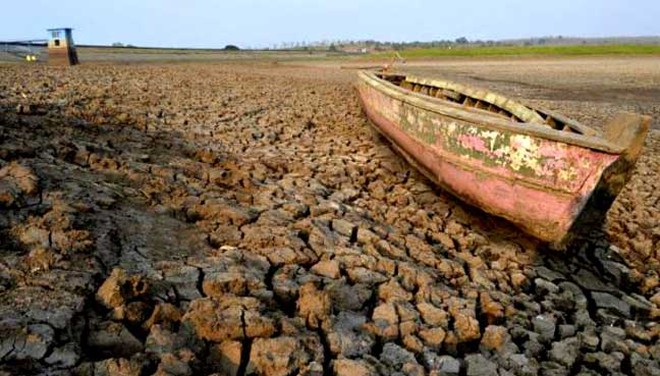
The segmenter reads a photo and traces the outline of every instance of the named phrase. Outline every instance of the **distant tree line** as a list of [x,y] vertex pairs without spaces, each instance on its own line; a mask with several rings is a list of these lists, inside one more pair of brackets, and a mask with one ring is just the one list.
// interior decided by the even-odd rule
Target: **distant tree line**
[[501,40],[470,40],[465,36],[452,40],[414,41],[406,42],[393,42],[370,40],[325,40],[313,42],[293,42],[276,44],[266,49],[285,50],[295,50],[341,52],[385,51],[424,48],[447,48],[469,46],[527,46],[544,45],[611,44],[623,43],[644,44],[660,44],[660,38],[654,37],[622,37],[600,38],[590,38],[568,37],[559,35],[541,37]]

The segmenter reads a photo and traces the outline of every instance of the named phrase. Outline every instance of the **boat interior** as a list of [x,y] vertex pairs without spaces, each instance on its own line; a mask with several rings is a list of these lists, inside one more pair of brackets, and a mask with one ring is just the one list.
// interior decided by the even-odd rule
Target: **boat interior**
[[488,112],[494,116],[500,117],[515,122],[523,122],[537,125],[541,124],[556,130],[590,136],[597,135],[596,131],[571,119],[543,110],[534,109],[487,90],[473,88],[448,81],[440,80],[426,80],[401,74],[377,73],[377,77],[403,89],[423,95],[453,103],[460,106],[473,108]]

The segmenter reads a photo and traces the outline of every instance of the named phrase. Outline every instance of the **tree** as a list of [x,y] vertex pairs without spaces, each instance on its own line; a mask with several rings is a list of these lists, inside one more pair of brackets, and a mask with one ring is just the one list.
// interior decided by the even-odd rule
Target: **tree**
[[468,44],[469,42],[467,38],[465,37],[460,37],[455,40],[455,43],[460,44]]
[[238,51],[241,49],[238,46],[229,44],[231,45],[226,45],[224,48],[224,50],[229,51]]

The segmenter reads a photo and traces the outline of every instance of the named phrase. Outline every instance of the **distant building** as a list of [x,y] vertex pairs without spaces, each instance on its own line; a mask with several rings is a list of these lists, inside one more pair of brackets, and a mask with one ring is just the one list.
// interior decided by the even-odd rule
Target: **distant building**
[[49,65],[57,65],[61,66],[66,65],[74,65],[79,64],[76,48],[72,36],[72,28],[56,28],[52,29],[48,29],[50,36],[48,43],[48,61]]
[[362,46],[358,46],[352,45],[354,46],[344,46],[341,50],[346,53],[357,54],[365,54],[369,52],[369,48]]

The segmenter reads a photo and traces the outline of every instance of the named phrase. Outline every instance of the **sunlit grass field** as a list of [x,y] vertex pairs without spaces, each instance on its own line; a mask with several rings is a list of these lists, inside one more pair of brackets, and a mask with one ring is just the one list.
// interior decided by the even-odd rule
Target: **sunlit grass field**
[[[504,56],[527,55],[538,55],[542,56],[553,55],[577,56],[584,55],[660,55],[660,45],[563,45],[561,46],[454,46],[450,48],[432,48],[406,49],[399,52],[402,57],[407,58],[424,58],[458,56],[476,57],[481,56]],[[390,52],[371,54],[370,57],[387,57],[393,54]]]

